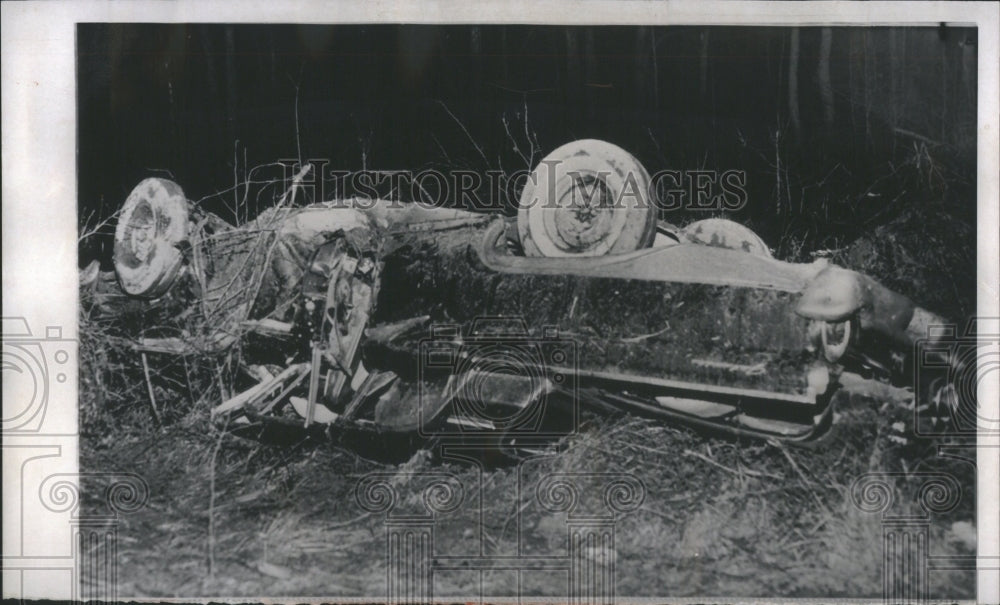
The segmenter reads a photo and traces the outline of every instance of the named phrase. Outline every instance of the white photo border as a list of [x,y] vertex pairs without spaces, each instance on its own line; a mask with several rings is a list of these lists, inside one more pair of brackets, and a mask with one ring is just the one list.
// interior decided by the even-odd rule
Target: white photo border
[[[829,25],[973,25],[978,27],[978,145],[977,300],[979,317],[998,317],[998,258],[1000,135],[1000,100],[998,39],[1000,4],[981,2],[806,2],[606,0],[527,2],[444,0],[426,4],[412,0],[362,2],[295,0],[287,2],[111,1],[2,3],[2,185],[3,317],[20,319],[30,332],[22,336],[39,344],[44,351],[69,350],[65,382],[53,386],[43,423],[37,430],[3,433],[3,511],[4,597],[71,599],[73,592],[71,530],[63,515],[34,503],[44,480],[55,475],[71,477],[77,472],[76,325],[78,297],[76,194],[76,24],[83,22],[370,23],[476,23],[598,25],[729,25],[754,26]],[[978,602],[1000,602],[1000,514],[999,510],[1000,438],[995,434],[978,436]],[[979,398],[983,417],[998,418],[998,375],[981,375]],[[5,415],[10,402],[29,395],[3,385]]]

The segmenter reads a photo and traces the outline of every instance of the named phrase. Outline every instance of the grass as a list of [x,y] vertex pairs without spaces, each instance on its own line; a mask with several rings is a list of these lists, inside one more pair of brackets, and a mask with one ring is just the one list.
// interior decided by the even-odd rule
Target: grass
[[[705,437],[688,430],[627,416],[610,419],[586,416],[580,430],[564,440],[558,453],[511,466],[487,469],[435,460],[419,453],[405,465],[384,465],[329,444],[304,443],[283,447],[239,439],[212,426],[203,409],[195,410],[158,432],[142,422],[105,440],[83,439],[81,468],[137,472],[150,483],[150,502],[143,510],[124,517],[120,530],[120,595],[153,597],[291,595],[356,596],[381,594],[385,580],[384,517],[364,511],[352,494],[359,479],[371,471],[393,474],[400,497],[411,504],[422,494],[421,472],[454,472],[465,489],[464,503],[435,526],[436,554],[474,554],[482,543],[485,553],[513,554],[519,529],[525,553],[557,555],[566,552],[566,516],[539,509],[531,488],[551,473],[579,472],[634,475],[646,486],[642,507],[622,517],[616,525],[618,595],[878,596],[881,589],[881,518],[858,509],[850,500],[851,481],[867,472],[898,472],[893,485],[901,512],[918,511],[912,494],[921,479],[912,472],[936,470],[952,474],[968,489],[957,509],[931,519],[932,554],[972,554],[950,535],[951,523],[974,520],[974,469],[968,464],[936,458],[931,447],[891,428],[904,411],[879,412],[877,400],[839,401],[841,426],[834,438],[819,450],[786,449],[772,444]],[[930,574],[932,595],[969,598],[974,583],[970,573]],[[454,572],[440,577],[436,594],[470,594],[479,591],[476,574]],[[558,596],[566,586],[558,575],[525,574],[524,594]],[[485,577],[484,594],[501,594],[511,586],[509,574],[498,571]],[[584,481],[586,499],[600,486]],[[515,491],[519,472],[524,491]],[[209,491],[214,466],[214,497]]]
[[[970,464],[936,455],[940,441],[913,435],[911,409],[862,393],[839,393],[837,432],[815,449],[790,449],[767,443],[705,436],[683,428],[637,418],[586,416],[578,431],[562,440],[557,452],[516,465],[481,468],[417,454],[403,466],[377,462],[330,443],[265,444],[238,438],[212,423],[207,411],[239,387],[240,350],[183,357],[152,356],[152,388],[162,419],[162,428],[152,420],[141,362],[123,343],[142,332],[198,328],[197,319],[175,320],[182,297],[153,308],[124,302],[117,314],[101,314],[84,294],[80,322],[80,390],[81,470],[137,472],[150,484],[150,501],[144,509],[121,518],[118,557],[121,596],[156,597],[293,595],[380,596],[385,582],[385,517],[367,512],[355,502],[354,487],[369,472],[390,473],[404,503],[419,502],[422,472],[455,473],[464,488],[464,503],[435,525],[435,554],[515,553],[519,539],[524,553],[559,555],[566,552],[567,516],[539,509],[529,488],[553,473],[580,472],[635,475],[646,488],[642,507],[620,518],[615,526],[617,595],[693,596],[878,597],[882,590],[882,518],[851,503],[851,484],[867,472],[893,473],[891,487],[898,513],[920,513],[915,494],[926,471],[952,475],[965,490],[955,509],[929,517],[930,554],[960,555],[974,552],[954,528],[975,521],[975,468]],[[924,305],[958,319],[973,312],[973,229],[944,203],[925,196],[911,206],[854,227],[854,235],[823,240],[789,235],[778,244],[777,257],[807,260],[816,248],[828,248],[834,262],[866,273]],[[436,575],[436,595],[510,594],[517,577],[494,569],[483,574],[459,571]],[[931,597],[970,598],[974,593],[974,574],[954,570],[929,574]],[[534,572],[521,576],[523,594],[558,596],[565,593],[564,576]],[[86,506],[99,506],[94,490],[87,490]],[[583,495],[593,498],[598,486],[588,482]]]

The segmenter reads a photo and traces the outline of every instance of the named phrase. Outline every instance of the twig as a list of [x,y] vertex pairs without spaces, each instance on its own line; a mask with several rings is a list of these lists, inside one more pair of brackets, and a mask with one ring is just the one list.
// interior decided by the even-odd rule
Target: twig
[[[671,326],[668,324],[662,329],[658,331],[646,334],[639,335],[632,337],[623,338],[619,339],[619,342],[626,343],[638,343],[643,341],[660,335],[670,330]],[[574,304],[576,302],[574,298]]]
[[215,377],[218,383],[220,391],[220,397],[224,400],[230,399],[229,391],[226,387],[223,379],[222,372],[218,362],[215,362],[215,368],[216,370]]
[[291,198],[288,205],[294,205],[297,190],[304,179],[312,169],[312,165],[307,163],[300,170],[294,177],[291,185],[279,202],[277,206],[279,208],[285,205],[285,203],[290,194]]
[[937,146],[941,145],[942,143],[925,136],[912,131],[911,131],[897,127],[893,129],[895,133],[905,136],[910,137],[929,144]]
[[697,452],[690,450],[685,450],[682,455],[696,457],[710,464],[737,476],[744,474],[756,477],[766,477],[776,479],[781,479],[781,477],[760,471],[750,470],[744,470],[742,471],[730,468],[717,462],[706,456]]
[[666,162],[666,157],[658,141],[654,136],[650,128],[647,128],[647,132],[650,138],[657,150],[662,161]]
[[[280,239],[276,233],[269,243],[265,255],[264,261],[250,278],[251,285],[247,288],[252,294],[246,299],[247,303],[239,320],[244,320],[258,294],[263,283],[264,275],[267,271],[274,248],[279,243]],[[279,209],[286,205],[294,205],[297,190],[306,176],[312,169],[312,164],[305,164],[294,177],[290,186],[274,208]],[[251,258],[257,258],[260,246],[246,255],[241,266],[233,275],[221,296],[222,300],[215,306],[215,312],[220,312],[226,307],[225,303],[231,288],[246,267]],[[245,294],[247,290],[240,290],[233,295]],[[274,213],[274,220],[278,221],[278,214]]]
[[240,205],[239,200],[239,179],[238,174],[239,160],[238,156],[239,142],[238,138],[234,143],[234,154],[233,171],[234,189],[233,194],[234,202],[234,214],[238,223],[241,222],[237,211]]
[[[679,517],[676,510],[669,513],[651,507],[647,505],[642,505],[639,510],[653,514],[672,522],[677,522]],[[692,494],[661,500],[658,499],[658,504],[672,504],[689,503],[693,500],[698,497],[698,494]]]
[[162,427],[160,416],[157,407],[153,387],[151,381],[147,357],[146,353],[141,353],[141,359],[149,397],[154,419],[158,428]]
[[323,530],[328,530],[339,529],[353,525],[370,517],[374,514],[370,512],[366,512],[357,517],[345,521],[334,523],[326,524],[323,526]]
[[[533,166],[533,157],[534,153],[532,149],[529,149],[529,155],[527,155],[522,151],[510,129],[506,115],[503,115],[501,119],[504,126],[505,131],[513,146],[513,151],[517,153],[525,165],[527,170],[531,170]],[[530,139],[527,143],[531,144]]]
[[775,165],[776,163],[775,174],[776,181],[775,188],[775,192],[776,214],[781,215],[781,160],[779,143],[780,139],[780,130],[776,130],[773,137],[775,150]]
[[210,486],[208,520],[209,524],[208,531],[208,555],[209,577],[214,579],[215,573],[215,556],[214,552],[215,542],[215,533],[214,516],[216,493],[216,460],[224,437],[228,428],[228,416],[226,422],[220,432],[211,456],[209,468],[210,476]]
[[489,162],[482,148],[475,140],[465,126],[452,112],[443,101],[437,101],[460,127],[477,150],[482,158],[485,166],[489,167]]
[[[302,164],[302,157],[299,133],[299,119],[298,115],[299,95],[300,84],[305,62],[300,65],[300,71],[298,80],[294,82],[295,92],[295,102],[294,107],[296,131],[296,141],[299,163]],[[291,80],[290,76],[287,77]]]
[[[91,227],[85,227],[78,238],[78,244],[91,237],[97,234],[114,219],[115,221],[121,212],[121,208],[119,210],[99,222]],[[89,224],[95,213],[92,211],[85,220],[85,225]]]
[[808,478],[781,442],[775,439],[769,439],[768,443],[773,446],[778,448],[789,462],[800,478],[803,482],[807,490],[820,507],[832,516],[832,512],[820,498],[816,494],[813,488],[813,484]]
[[428,205],[436,206],[438,205],[435,201],[430,195],[419,181],[420,180],[414,180],[413,183],[416,184],[421,194],[421,199],[425,200]]
[[529,123],[527,98],[525,95],[524,100],[524,107],[523,122],[526,139],[529,145],[530,160],[528,168],[530,170],[534,163],[535,154],[540,152],[540,145],[538,144],[537,133],[533,132],[529,133]]
[[207,200],[217,198],[224,200],[224,196],[233,191],[238,189],[239,185],[246,187],[250,185],[273,185],[282,180],[278,178],[262,180],[254,180],[250,177],[258,170],[266,168],[286,168],[287,164],[280,162],[273,162],[256,166],[250,169],[244,182],[221,190],[216,191],[196,200],[191,200],[191,204],[197,208]]

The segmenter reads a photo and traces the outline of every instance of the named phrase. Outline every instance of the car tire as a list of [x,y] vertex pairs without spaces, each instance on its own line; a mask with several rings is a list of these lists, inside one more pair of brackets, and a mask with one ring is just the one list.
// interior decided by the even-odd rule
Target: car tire
[[710,218],[694,222],[684,227],[683,233],[691,242],[713,246],[741,250],[748,253],[772,259],[771,251],[761,238],[752,230],[737,222],[720,218]]
[[188,202],[179,185],[166,179],[148,178],[139,183],[132,191],[123,206],[116,226],[114,252],[114,264],[121,287],[127,294],[147,298],[156,298],[166,293],[181,271],[183,264],[183,255],[179,248],[188,237]]
[[567,143],[546,156],[530,175],[521,194],[518,215],[518,231],[525,255],[539,257],[596,256],[627,253],[650,246],[656,232],[657,209],[650,198],[650,177],[640,162],[626,151],[608,142],[592,139],[584,139]]

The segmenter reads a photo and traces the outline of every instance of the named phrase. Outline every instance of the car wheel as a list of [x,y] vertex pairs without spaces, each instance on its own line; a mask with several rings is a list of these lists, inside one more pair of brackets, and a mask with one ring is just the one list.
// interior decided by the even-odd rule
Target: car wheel
[[152,298],[160,296],[169,289],[182,268],[183,256],[178,246],[188,239],[188,206],[186,198],[179,185],[166,179],[148,178],[139,183],[131,192],[122,208],[115,231],[114,264],[122,289],[130,295]]
[[639,161],[623,149],[605,141],[586,139],[567,143],[546,156],[530,175],[521,194],[518,215],[518,233],[526,255],[547,257],[592,256],[627,253],[650,245],[655,235],[657,210],[650,198],[650,177]]
[[718,218],[710,218],[693,222],[683,229],[684,235],[692,242],[719,247],[741,250],[751,254],[771,258],[772,256],[769,248],[759,236],[750,229],[734,221]]

